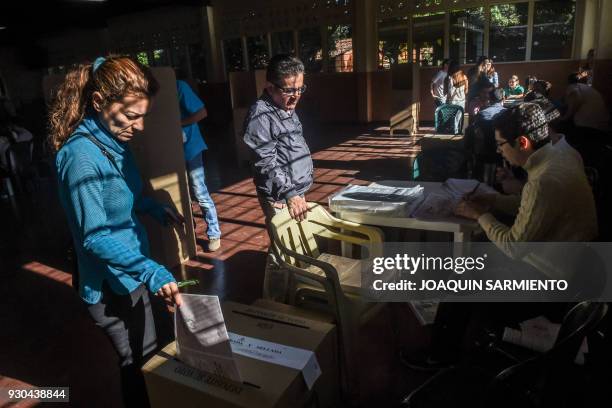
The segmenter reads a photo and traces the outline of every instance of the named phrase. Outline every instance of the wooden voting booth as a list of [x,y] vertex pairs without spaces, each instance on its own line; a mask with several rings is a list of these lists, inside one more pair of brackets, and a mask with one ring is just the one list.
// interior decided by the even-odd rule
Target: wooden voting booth
[[230,72],[229,76],[230,92],[233,116],[233,120],[234,136],[238,162],[241,165],[247,164],[250,160],[250,152],[243,140],[244,121],[249,110],[252,105],[262,93],[264,89],[266,81],[266,70],[256,70],[245,72]]
[[391,73],[392,78],[391,95],[390,135],[398,131],[405,133],[411,134],[415,133],[418,129],[419,97],[419,68],[418,64],[396,64],[392,66]]
[[[196,256],[196,241],[184,158],[176,82],[174,71],[170,68],[151,68],[160,85],[159,93],[154,99],[150,113],[145,119],[145,132],[138,133],[130,143],[130,147],[136,159],[144,185],[143,194],[153,198],[163,204],[173,206],[187,219],[183,227],[164,227],[148,216],[141,218],[147,230],[153,259],[167,267],[172,268],[178,266],[189,258]],[[64,75],[51,75],[43,78],[43,89],[47,102],[51,101],[54,91],[63,81]]]

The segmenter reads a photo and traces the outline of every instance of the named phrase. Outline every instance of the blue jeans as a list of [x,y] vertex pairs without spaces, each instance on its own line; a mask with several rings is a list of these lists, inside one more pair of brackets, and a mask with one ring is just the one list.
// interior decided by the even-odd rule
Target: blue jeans
[[207,230],[206,232],[209,239],[216,239],[221,237],[221,233],[217,216],[216,208],[205,183],[205,174],[202,156],[203,155],[199,154],[191,160],[186,162],[188,172],[190,187],[193,196],[194,196],[200,207],[207,224]]

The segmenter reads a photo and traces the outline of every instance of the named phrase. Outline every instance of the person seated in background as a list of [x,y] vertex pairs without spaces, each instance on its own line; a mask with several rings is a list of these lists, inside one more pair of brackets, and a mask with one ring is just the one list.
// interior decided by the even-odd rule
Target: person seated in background
[[434,109],[445,103],[446,97],[444,85],[447,75],[448,77],[449,60],[445,58],[442,63],[441,68],[433,77],[430,86],[430,90],[431,94],[434,99]]
[[538,80],[537,77],[536,77],[532,75],[528,75],[525,81],[525,87],[526,93],[533,91],[534,85]]
[[520,85],[518,77],[516,75],[512,75],[508,82],[508,86],[504,90],[504,95],[506,99],[518,99],[523,97],[525,92],[524,88]]
[[475,87],[476,96],[469,100],[467,110],[471,121],[478,114],[480,110],[486,108],[489,103],[489,95],[491,91],[496,89],[486,77],[480,77]]
[[485,181],[488,185],[494,182],[493,171],[499,161],[494,140],[493,117],[506,109],[503,106],[503,89],[499,88],[495,89],[489,83],[478,99],[486,99],[487,103],[483,108],[477,110],[477,114],[470,118],[470,125],[466,130],[464,138],[464,146],[472,155],[472,176]]
[[572,138],[595,136],[601,135],[609,130],[609,114],[602,96],[597,90],[590,86],[579,82],[579,74],[575,73],[569,75],[568,80],[568,85],[565,96],[565,100],[567,108],[560,120],[572,122],[575,127]]
[[524,100],[526,102],[532,101],[536,99],[543,98],[550,98],[550,92],[552,85],[550,82],[542,80],[538,80],[533,83],[531,90],[525,95]]
[[507,109],[503,106],[504,96],[504,91],[500,88],[495,89],[489,89],[488,98],[489,104],[479,111],[475,118],[475,123],[492,124],[494,117],[498,114],[506,110]]

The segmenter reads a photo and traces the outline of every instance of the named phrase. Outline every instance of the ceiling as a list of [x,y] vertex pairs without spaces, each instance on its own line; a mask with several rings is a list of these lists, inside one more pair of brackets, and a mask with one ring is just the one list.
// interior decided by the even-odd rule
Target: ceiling
[[117,16],[151,9],[164,6],[179,5],[201,6],[210,4],[210,0],[84,0],[45,0],[36,3],[16,0],[0,0],[0,45],[11,45],[19,47],[28,46],[33,46],[41,37],[70,28],[100,28],[105,26],[107,19]]

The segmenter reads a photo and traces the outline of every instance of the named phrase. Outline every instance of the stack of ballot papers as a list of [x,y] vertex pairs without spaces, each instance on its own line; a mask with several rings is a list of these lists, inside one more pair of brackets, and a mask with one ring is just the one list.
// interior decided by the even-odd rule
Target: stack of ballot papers
[[329,205],[330,209],[336,212],[350,211],[351,212],[361,212],[392,217],[398,217],[407,216],[419,205],[423,198],[423,193],[424,189],[419,185],[409,188],[393,187],[377,185],[368,186],[350,185],[343,190],[329,198]]
[[450,178],[444,182],[439,190],[428,194],[420,204],[411,214],[412,217],[422,219],[437,219],[452,216],[454,209],[462,199],[468,196],[476,196],[481,194],[496,193],[496,191],[486,184],[473,179],[456,179]]

